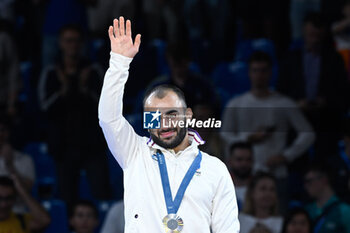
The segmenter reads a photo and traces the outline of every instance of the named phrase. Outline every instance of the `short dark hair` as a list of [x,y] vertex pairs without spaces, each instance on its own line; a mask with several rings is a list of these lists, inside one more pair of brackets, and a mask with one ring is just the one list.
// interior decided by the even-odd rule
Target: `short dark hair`
[[273,63],[272,59],[270,55],[262,51],[255,51],[250,57],[248,62],[249,66],[253,63],[256,62],[263,62],[268,63],[269,67],[272,67]]
[[325,18],[321,13],[317,12],[309,12],[304,18],[304,22],[303,20],[304,25],[308,23],[310,23],[315,27],[319,29],[326,29],[328,26],[327,22]]
[[98,210],[96,206],[92,201],[88,200],[78,200],[78,201],[74,203],[70,211],[70,217],[73,217],[77,208],[77,207],[81,206],[88,207],[92,209],[94,214],[97,220],[99,216]]
[[145,103],[149,96],[154,93],[157,98],[161,99],[165,97],[167,93],[171,91],[175,93],[182,102],[185,109],[187,106],[184,93],[183,92],[181,89],[173,85],[167,84],[163,84],[147,89],[149,90],[146,90],[143,100],[143,106],[145,106]]
[[305,175],[309,173],[310,172],[314,172],[326,177],[330,181],[331,181],[330,179],[332,176],[332,170],[326,165],[324,161],[320,162],[319,162],[312,164],[308,167],[306,169]]
[[287,233],[287,228],[288,226],[295,216],[301,214],[305,216],[309,225],[309,233],[313,232],[313,226],[312,221],[307,211],[304,209],[300,207],[296,207],[292,209],[288,212],[288,213],[285,218],[285,220],[283,224],[282,233]]
[[67,24],[63,26],[62,26],[59,31],[59,37],[60,37],[67,31],[74,31],[79,33],[80,37],[84,36],[83,35],[83,30],[80,25],[74,24]]
[[10,177],[6,176],[0,176],[0,186],[9,187],[13,189],[14,190],[15,190],[15,186],[13,181]]
[[246,149],[250,151],[252,151],[252,147],[250,143],[246,142],[235,142],[237,143],[233,143],[230,147],[230,150],[229,150],[231,154],[237,149]]

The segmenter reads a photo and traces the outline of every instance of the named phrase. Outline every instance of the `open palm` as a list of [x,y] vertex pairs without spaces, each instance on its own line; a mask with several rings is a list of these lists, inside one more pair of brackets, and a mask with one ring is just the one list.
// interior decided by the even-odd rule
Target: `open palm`
[[133,58],[137,53],[139,49],[141,41],[141,35],[139,34],[135,37],[135,41],[134,43],[132,39],[131,24],[130,20],[127,20],[125,25],[123,16],[118,19],[114,19],[113,24],[113,26],[110,26],[108,30],[109,37],[111,42],[111,48],[112,52],[128,57]]

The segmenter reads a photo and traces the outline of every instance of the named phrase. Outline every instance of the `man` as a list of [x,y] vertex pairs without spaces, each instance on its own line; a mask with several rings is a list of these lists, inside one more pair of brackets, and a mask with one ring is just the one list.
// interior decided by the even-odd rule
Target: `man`
[[159,77],[152,81],[149,86],[154,87],[163,84],[168,84],[173,85],[181,89],[184,93],[186,100],[187,104],[191,107],[195,105],[203,102],[215,105],[219,104],[218,98],[212,88],[212,84],[208,80],[204,78],[199,74],[197,74],[190,69],[190,52],[187,43],[181,42],[176,43],[167,45],[166,52],[166,57],[169,68],[170,73]]
[[94,197],[100,199],[110,199],[109,178],[107,159],[104,155],[106,149],[101,130],[98,125],[97,112],[98,100],[102,83],[102,74],[97,66],[92,64],[84,59],[82,55],[83,33],[79,27],[72,25],[67,25],[62,28],[59,36],[61,53],[62,55],[58,62],[54,66],[50,66],[45,69],[41,77],[39,85],[39,95],[41,108],[47,115],[49,125],[48,136],[49,153],[54,157],[57,166],[58,184],[60,196],[67,204],[69,209],[78,197],[78,192],[80,173],[82,169],[86,170],[88,180]]
[[[8,176],[14,174],[20,179],[27,191],[30,192],[33,186],[35,179],[35,170],[33,161],[31,157],[18,151],[14,149],[9,140],[10,136],[10,124],[8,120],[4,118],[0,118],[0,176]],[[14,206],[13,211],[17,213],[26,213],[26,207],[22,200],[17,199],[17,200]]]
[[[233,99],[228,103],[223,116],[223,126],[221,130],[223,138],[228,145],[238,141],[244,141],[252,144],[254,156],[254,171],[262,170],[272,172],[277,179],[281,210],[285,211],[287,207],[289,191],[288,193],[287,177],[288,175],[287,165],[307,151],[313,142],[315,137],[310,126],[294,102],[288,98],[280,94],[269,89],[269,82],[272,72],[272,61],[268,54],[257,51],[251,57],[249,63],[249,75],[251,83],[251,91]],[[297,134],[293,142],[288,143],[288,134],[292,129]]]
[[[279,179],[287,177],[287,172],[286,165],[306,151],[311,145],[314,140],[314,135],[311,127],[305,119],[293,101],[286,97],[269,89],[269,82],[271,75],[272,62],[270,57],[266,53],[257,51],[251,57],[249,63],[249,75],[251,83],[251,91],[230,100],[224,112],[223,119],[222,135],[229,144],[239,141],[245,141],[252,144],[254,155],[254,170],[270,170]],[[287,142],[288,130],[294,129],[297,133],[295,140],[288,146]]]
[[0,83],[0,111],[5,112],[9,115],[14,116],[18,109],[16,109],[17,100],[21,85],[19,61],[17,52],[14,40],[6,33],[0,30]]
[[305,176],[305,188],[310,197],[314,199],[314,202],[305,207],[314,223],[315,232],[322,233],[335,232],[350,233],[349,217],[350,215],[350,206],[340,201],[334,192],[329,180],[329,176],[327,173],[327,168],[320,166],[316,166],[309,168]]
[[[41,230],[45,227],[50,223],[50,217],[43,207],[32,198],[29,193],[16,175],[11,175],[11,178],[4,176],[0,176],[0,232],[6,232],[27,233]],[[12,211],[16,198],[17,193],[29,208],[29,214],[16,214]]]
[[96,207],[92,202],[84,200],[80,200],[75,203],[74,204],[71,211],[69,221],[74,233],[94,233],[96,228],[97,228],[99,222],[98,219],[98,211]]
[[337,143],[340,138],[341,126],[340,122],[346,111],[349,105],[349,84],[346,78],[346,72],[342,58],[335,50],[333,45],[327,41],[327,34],[328,26],[323,16],[317,13],[311,13],[305,17],[303,32],[303,46],[299,49],[290,52],[281,66],[280,72],[280,76],[277,83],[277,90],[295,100],[312,125],[317,135],[314,148],[318,160],[323,159],[327,160],[329,155],[336,153]]
[[[124,87],[128,77],[129,64],[138,51],[142,37],[137,34],[134,44],[131,37],[131,23],[128,19],[125,29],[124,18],[120,17],[108,30],[112,49],[109,69],[106,74],[99,104],[99,115],[100,123],[111,151],[124,171],[125,233],[136,232],[174,232],[181,229],[185,233],[199,232],[204,233],[214,233],[239,232],[239,223],[237,219],[237,207],[234,187],[228,171],[225,166],[220,160],[198,150],[198,145],[204,143],[198,134],[185,128],[177,127],[167,127],[162,126],[158,129],[150,129],[151,138],[139,137],[134,131],[130,125],[122,115],[122,99]],[[192,115],[191,109],[186,107],[186,103],[182,92],[178,88],[171,86],[159,86],[147,93],[144,99],[144,110],[166,110],[167,114],[160,117],[172,117],[184,120],[183,114],[189,119]]]
[[245,142],[238,142],[233,144],[230,148],[230,154],[227,163],[230,172],[235,185],[236,194],[238,203],[239,203],[240,209],[243,207],[247,188],[251,180],[253,168],[253,161],[254,161],[252,148],[250,144]]

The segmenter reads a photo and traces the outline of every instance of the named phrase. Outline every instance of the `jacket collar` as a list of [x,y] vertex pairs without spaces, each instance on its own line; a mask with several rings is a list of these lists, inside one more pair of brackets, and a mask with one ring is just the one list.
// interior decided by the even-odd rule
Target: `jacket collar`
[[[193,147],[197,148],[200,144],[201,145],[205,144],[205,142],[198,133],[198,132],[192,129],[188,129],[188,134],[190,142],[190,146],[188,147],[195,148]],[[173,150],[169,149],[166,149],[158,145],[153,141],[151,137],[150,137],[147,142],[147,145],[152,149],[156,150],[158,149],[164,152],[164,151],[168,151],[173,153],[171,154],[177,155],[181,154],[182,151],[181,151],[176,154],[175,154]],[[186,147],[185,151],[187,149]]]

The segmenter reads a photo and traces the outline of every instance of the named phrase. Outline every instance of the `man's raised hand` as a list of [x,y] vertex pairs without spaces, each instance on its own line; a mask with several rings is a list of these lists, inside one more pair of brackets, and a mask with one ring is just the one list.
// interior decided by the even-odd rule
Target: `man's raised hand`
[[124,17],[120,17],[118,21],[118,19],[114,19],[113,24],[113,26],[110,26],[108,30],[109,37],[111,42],[111,48],[112,52],[128,57],[132,58],[136,55],[139,50],[140,45],[141,41],[141,35],[137,33],[134,43],[132,39],[131,24],[130,20],[126,20],[126,26],[124,22]]

